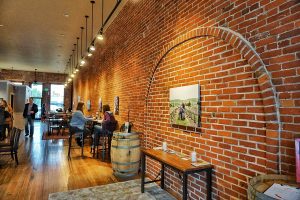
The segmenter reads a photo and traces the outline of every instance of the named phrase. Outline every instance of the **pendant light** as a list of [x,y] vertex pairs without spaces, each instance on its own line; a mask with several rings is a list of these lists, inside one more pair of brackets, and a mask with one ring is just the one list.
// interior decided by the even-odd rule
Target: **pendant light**
[[101,27],[100,32],[97,37],[98,40],[103,40],[104,39],[103,34],[103,12],[104,8],[103,10],[104,5],[104,1],[102,0],[102,7],[101,5],[102,9],[102,16],[101,20],[102,24]]
[[[71,56],[71,73],[70,77],[73,78],[74,78],[73,69],[73,53]],[[72,50],[73,52],[74,54],[74,50]]]
[[96,2],[92,0],[91,2],[90,0],[92,7],[92,17],[91,21],[92,19],[91,24],[91,41],[92,43],[90,47],[89,48],[89,53],[88,51],[89,54],[94,51],[95,51],[95,48],[93,40],[93,7],[95,3]]
[[77,54],[77,58],[76,59],[77,63],[76,61],[75,73],[77,73],[79,71],[78,66],[78,54],[79,46],[78,48],[79,44],[78,46],[79,37],[75,38],[77,39],[77,52],[76,50]]
[[[71,71],[72,59],[71,60],[72,55],[70,55],[69,64],[69,73],[70,75]],[[72,80],[72,79],[69,75],[68,81],[69,84]]]
[[76,50],[74,50],[76,46],[76,44],[74,44],[74,49],[71,51],[73,52],[72,55],[72,60],[71,73],[71,78],[74,78],[75,76],[74,72],[73,71],[75,60],[75,55],[74,51]]
[[84,66],[83,65],[82,63],[81,65],[82,61],[84,61],[83,58],[83,54],[82,50],[83,44],[83,33],[84,27],[80,27],[81,29],[81,54],[80,66]]
[[[86,21],[86,50],[87,48],[87,31],[88,33],[87,26],[87,21],[89,16],[87,15],[85,15]],[[80,66],[84,66],[85,62],[85,61],[82,57],[80,64]]]

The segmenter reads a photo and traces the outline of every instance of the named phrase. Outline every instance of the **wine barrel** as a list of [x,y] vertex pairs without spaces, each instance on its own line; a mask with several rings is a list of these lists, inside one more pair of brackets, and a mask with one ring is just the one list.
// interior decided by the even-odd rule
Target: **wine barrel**
[[286,175],[270,174],[266,174],[264,175],[260,175],[252,178],[249,182],[247,194],[248,194],[248,199],[251,200],[275,200],[275,199],[263,193],[269,188],[269,187],[273,185],[273,183],[284,184],[297,187],[297,185],[294,177]]
[[133,176],[137,174],[140,164],[140,142],[139,135],[136,133],[124,133],[120,132],[118,133],[114,133],[113,136],[111,143],[111,158],[112,166],[114,173],[114,175],[118,176],[123,177]]

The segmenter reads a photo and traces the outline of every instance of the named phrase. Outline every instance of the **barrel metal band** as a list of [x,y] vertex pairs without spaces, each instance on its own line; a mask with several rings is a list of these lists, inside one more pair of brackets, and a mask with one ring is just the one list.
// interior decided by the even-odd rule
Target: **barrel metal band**
[[119,146],[113,145],[110,147],[120,149],[129,149],[136,148],[140,147],[140,145],[130,146]]
[[138,164],[139,162],[140,161],[130,162],[124,163],[112,161],[112,164],[114,164],[126,166],[134,164]]

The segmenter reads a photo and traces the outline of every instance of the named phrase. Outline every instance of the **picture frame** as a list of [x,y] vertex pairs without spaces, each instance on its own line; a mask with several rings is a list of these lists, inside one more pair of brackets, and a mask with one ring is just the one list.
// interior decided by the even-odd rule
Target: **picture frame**
[[91,109],[91,100],[89,100],[91,99],[87,100],[87,110],[90,111]]
[[192,127],[196,128],[200,126],[200,86],[199,84],[195,84],[193,85],[185,86],[173,88],[170,88],[170,104],[169,102],[170,110],[169,109],[170,116],[170,123],[173,125],[180,127]]
[[102,112],[102,98],[100,96],[98,104],[99,108],[99,111]]
[[115,115],[118,115],[119,113],[119,97],[117,96],[115,96],[114,101],[114,111]]

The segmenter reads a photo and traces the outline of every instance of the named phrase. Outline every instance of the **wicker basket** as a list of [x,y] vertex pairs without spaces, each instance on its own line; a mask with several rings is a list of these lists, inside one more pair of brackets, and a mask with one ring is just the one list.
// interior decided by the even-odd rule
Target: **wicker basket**
[[248,186],[248,192],[247,190],[249,200],[275,200],[275,199],[271,197],[264,194],[264,193],[269,187],[273,185],[273,183],[284,184],[285,184],[297,187],[298,185],[296,184],[295,177],[284,175],[269,174],[265,175],[260,175],[251,179]]

